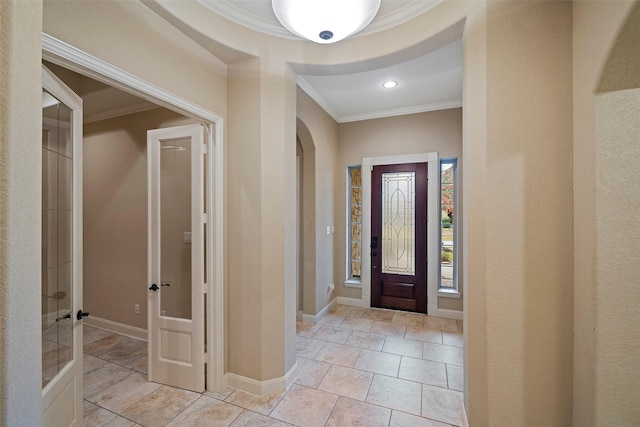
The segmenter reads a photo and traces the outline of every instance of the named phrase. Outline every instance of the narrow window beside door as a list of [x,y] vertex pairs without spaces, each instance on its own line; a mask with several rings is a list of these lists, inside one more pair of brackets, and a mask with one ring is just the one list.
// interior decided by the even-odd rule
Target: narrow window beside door
[[440,212],[441,258],[440,267],[440,282],[439,291],[450,292],[457,292],[457,221],[456,198],[457,159],[441,159],[440,200],[441,201]]
[[347,171],[347,247],[346,286],[361,286],[362,234],[362,193],[361,166],[348,166]]

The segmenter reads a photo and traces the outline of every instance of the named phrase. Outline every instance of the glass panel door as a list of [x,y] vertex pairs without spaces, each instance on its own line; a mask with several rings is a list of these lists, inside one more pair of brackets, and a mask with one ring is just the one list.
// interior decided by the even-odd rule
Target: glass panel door
[[42,275],[41,290],[42,336],[42,384],[41,417],[43,427],[80,425],[82,421],[83,370],[82,337],[82,318],[88,314],[81,311],[82,296],[82,100],[51,72],[43,66],[42,73],[43,90],[42,97],[42,158],[38,159],[42,167],[41,208],[42,228],[41,239],[42,247],[40,267]]
[[72,202],[73,154],[71,139],[71,124],[72,110],[49,93],[43,89],[42,173],[42,255],[41,259],[42,279],[42,384],[43,388],[73,359],[73,257]]

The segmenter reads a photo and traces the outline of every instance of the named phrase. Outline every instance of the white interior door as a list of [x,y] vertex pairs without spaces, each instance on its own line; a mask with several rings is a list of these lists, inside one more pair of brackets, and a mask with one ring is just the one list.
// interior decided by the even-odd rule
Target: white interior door
[[83,369],[82,364],[83,358],[82,319],[86,314],[82,310],[82,100],[48,70],[43,67],[42,180],[42,255],[41,259],[42,281],[42,410],[41,419],[44,426],[73,426],[82,424]]
[[148,131],[149,232],[148,237],[149,268],[148,315],[148,356],[149,380],[199,392],[204,391],[205,379],[204,317],[205,273],[205,228],[207,220],[205,210],[205,163],[206,147],[203,136],[203,125],[190,125]]

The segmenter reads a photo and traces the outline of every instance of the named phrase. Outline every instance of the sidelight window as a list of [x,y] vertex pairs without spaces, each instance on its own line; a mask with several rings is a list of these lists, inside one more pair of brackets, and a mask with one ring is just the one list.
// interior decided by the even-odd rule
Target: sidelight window
[[361,166],[349,166],[347,169],[347,237],[347,274],[345,285],[350,285],[360,286],[361,280],[362,248],[362,189]]
[[457,293],[457,233],[458,215],[456,203],[457,195],[457,188],[456,184],[457,174],[457,159],[444,159],[440,161],[441,168],[440,183],[440,282],[439,291]]

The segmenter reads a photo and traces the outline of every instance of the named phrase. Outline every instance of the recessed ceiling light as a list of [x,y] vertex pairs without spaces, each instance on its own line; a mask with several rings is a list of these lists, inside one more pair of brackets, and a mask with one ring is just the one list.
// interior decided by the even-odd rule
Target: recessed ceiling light
[[399,84],[395,81],[387,81],[383,83],[383,87],[388,88],[388,89],[396,87]]

